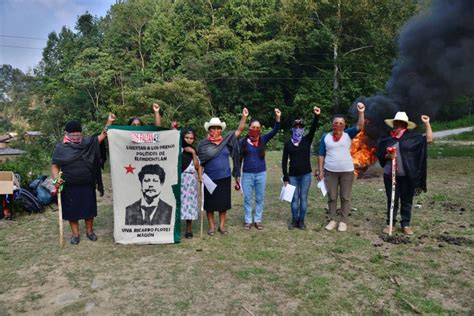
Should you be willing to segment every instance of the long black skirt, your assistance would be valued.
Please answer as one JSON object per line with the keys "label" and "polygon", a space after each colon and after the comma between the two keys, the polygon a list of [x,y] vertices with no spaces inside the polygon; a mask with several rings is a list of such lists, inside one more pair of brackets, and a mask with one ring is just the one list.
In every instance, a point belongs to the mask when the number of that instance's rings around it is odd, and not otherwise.
{"label": "long black skirt", "polygon": [[221,179],[217,180],[212,180],[217,186],[213,192],[213,194],[210,194],[206,187],[205,189],[204,194],[204,208],[207,212],[222,211],[228,211],[231,207],[231,177]]}
{"label": "long black skirt", "polygon": [[94,184],[71,184],[65,183],[63,191],[61,192],[62,208],[62,215],[64,220],[69,220],[74,221],[82,219],[89,219],[97,216],[97,208],[96,193]]}

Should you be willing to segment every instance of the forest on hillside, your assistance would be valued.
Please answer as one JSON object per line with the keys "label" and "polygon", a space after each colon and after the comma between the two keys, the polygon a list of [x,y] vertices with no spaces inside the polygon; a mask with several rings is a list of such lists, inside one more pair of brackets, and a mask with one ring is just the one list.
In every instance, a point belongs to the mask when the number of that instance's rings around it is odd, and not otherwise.
{"label": "forest on hillside", "polygon": [[116,1],[103,18],[86,13],[78,17],[75,29],[63,28],[59,33],[51,32],[41,61],[30,75],[8,65],[2,65],[2,118],[1,130],[39,130],[56,138],[60,135],[65,121],[78,117],[91,132],[101,126],[108,112],[115,112],[122,124],[131,116],[139,116],[152,123],[151,102],[161,103],[164,126],[176,118],[184,126],[199,127],[211,115],[220,115],[232,124],[243,106],[247,106],[253,117],[258,118],[267,126],[273,123],[273,107],[279,107],[284,114],[284,128],[294,115],[309,115],[309,108],[318,104],[326,113],[346,113],[355,98],[362,95],[370,95],[383,90],[396,57],[396,41],[398,29],[424,6],[417,1],[387,0],[383,1],[217,0],[179,1],[163,0]]}
{"label": "forest on hillside", "polygon": [[[401,28],[410,18],[430,6],[430,1],[401,0],[304,0],[117,0],[104,17],[93,16],[87,12],[78,17],[74,30],[64,27],[59,33],[50,32],[41,62],[28,75],[6,64],[0,67],[0,130],[7,131],[39,130],[50,137],[51,143],[60,137],[65,121],[79,118],[89,133],[100,130],[108,112],[116,113],[119,124],[124,124],[131,117],[140,117],[147,123],[153,122],[151,104],[156,101],[162,106],[163,126],[168,126],[172,120],[178,120],[180,125],[199,129],[211,115],[220,116],[232,126],[237,124],[239,114],[244,106],[248,107],[252,118],[257,118],[268,128],[273,124],[273,108],[278,107],[283,111],[283,130],[288,128],[290,120],[297,115],[309,116],[312,106],[321,106],[326,122],[333,113],[347,113],[352,103],[359,97],[383,93],[397,58],[397,40]],[[457,118],[472,111],[472,98],[459,98],[454,104],[444,104],[438,112],[443,119]]]}

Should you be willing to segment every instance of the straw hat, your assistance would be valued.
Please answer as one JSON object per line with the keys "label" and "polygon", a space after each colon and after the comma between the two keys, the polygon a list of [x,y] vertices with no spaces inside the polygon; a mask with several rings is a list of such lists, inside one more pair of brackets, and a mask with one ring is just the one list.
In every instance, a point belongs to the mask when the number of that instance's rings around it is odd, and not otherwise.
{"label": "straw hat", "polygon": [[396,121],[402,121],[406,123],[407,123],[407,128],[410,129],[414,129],[416,126],[417,125],[413,122],[409,121],[409,119],[406,113],[407,112],[397,112],[394,118],[392,119],[386,119],[384,120],[387,125],[393,128],[393,122]]}
{"label": "straw hat", "polygon": [[212,117],[210,121],[205,123],[204,126],[205,130],[208,131],[210,127],[214,126],[218,126],[222,128],[223,131],[226,127],[226,123],[221,121],[219,118],[215,117]]}

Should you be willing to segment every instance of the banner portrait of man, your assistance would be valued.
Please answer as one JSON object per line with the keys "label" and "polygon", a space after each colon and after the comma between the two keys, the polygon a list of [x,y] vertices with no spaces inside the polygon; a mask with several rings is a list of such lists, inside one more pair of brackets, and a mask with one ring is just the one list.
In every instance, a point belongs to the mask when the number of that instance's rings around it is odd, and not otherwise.
{"label": "banner portrait of man", "polygon": [[165,178],[165,171],[157,164],[143,166],[138,176],[141,186],[142,197],[137,201],[126,207],[125,225],[155,225],[162,224],[169,225],[171,221],[172,209],[171,205],[168,204],[160,199],[160,196]]}

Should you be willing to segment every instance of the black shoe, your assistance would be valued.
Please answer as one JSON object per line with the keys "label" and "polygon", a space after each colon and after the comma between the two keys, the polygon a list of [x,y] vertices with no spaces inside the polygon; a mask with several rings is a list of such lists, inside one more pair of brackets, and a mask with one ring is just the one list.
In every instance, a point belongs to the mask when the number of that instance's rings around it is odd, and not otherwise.
{"label": "black shoe", "polygon": [[289,231],[290,230],[292,230],[297,227],[298,227],[298,222],[297,220],[293,220],[288,226]]}
{"label": "black shoe", "polygon": [[89,234],[87,232],[86,234],[89,240],[93,241],[97,241],[98,238],[97,237],[95,233],[93,232]]}
{"label": "black shoe", "polygon": [[306,228],[305,223],[304,225],[304,220],[300,220],[299,222],[298,220],[298,229],[305,230]]}
{"label": "black shoe", "polygon": [[192,239],[193,237],[193,233],[191,232],[186,232],[185,234],[185,238],[188,239]]}
{"label": "black shoe", "polygon": [[70,243],[72,245],[78,245],[80,241],[80,237],[78,236],[71,236]]}

